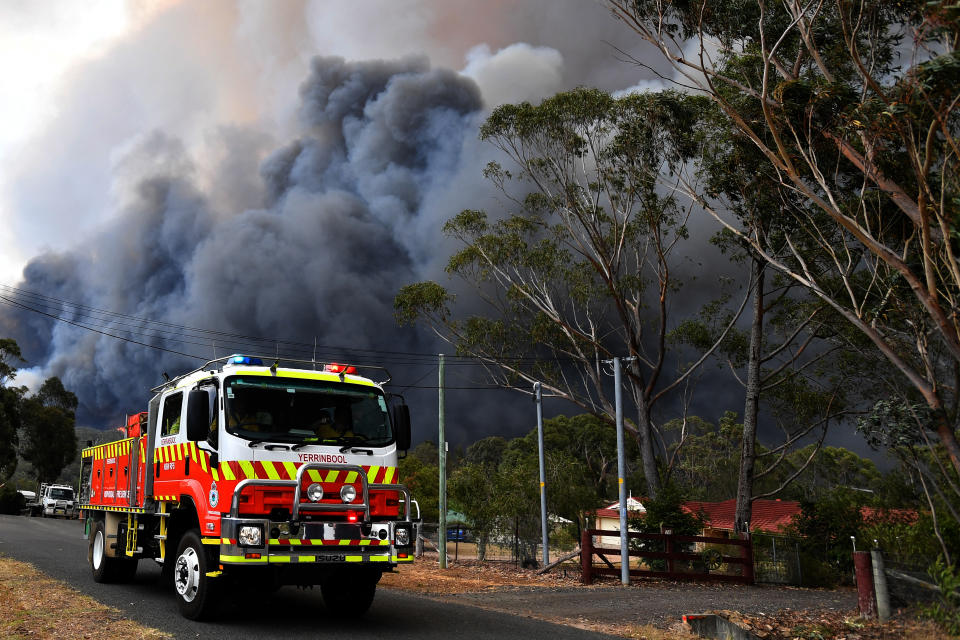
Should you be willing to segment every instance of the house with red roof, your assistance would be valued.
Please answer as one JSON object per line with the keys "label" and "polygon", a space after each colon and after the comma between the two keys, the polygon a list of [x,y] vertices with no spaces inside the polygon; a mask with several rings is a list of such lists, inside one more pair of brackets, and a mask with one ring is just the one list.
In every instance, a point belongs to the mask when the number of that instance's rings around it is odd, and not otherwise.
{"label": "house with red roof", "polygon": [[[787,500],[755,499],[752,506],[751,529],[758,532],[769,533],[779,533],[792,524],[794,519],[801,511],[799,502]],[[692,501],[686,502],[681,506],[685,511],[700,515],[704,520],[704,536],[726,537],[734,531],[736,500],[731,499],[720,502],[704,502]]]}
{"label": "house with red roof", "polygon": [[[752,506],[751,531],[772,534],[782,533],[793,524],[794,520],[802,511],[798,501],[774,499],[755,499]],[[704,526],[702,535],[710,537],[730,537],[734,531],[736,500],[730,499],[725,501],[717,502],[690,501],[683,503],[682,508],[689,513],[698,514],[703,518]],[[916,511],[908,509],[881,509],[864,506],[861,511],[864,521],[869,524],[880,522],[901,522],[909,524],[916,522],[919,516]],[[595,511],[595,528],[603,530],[619,531],[619,502]],[[630,517],[642,516],[646,511],[641,502],[631,497],[628,501],[628,512]],[[619,546],[619,538],[601,537],[600,546]]]}

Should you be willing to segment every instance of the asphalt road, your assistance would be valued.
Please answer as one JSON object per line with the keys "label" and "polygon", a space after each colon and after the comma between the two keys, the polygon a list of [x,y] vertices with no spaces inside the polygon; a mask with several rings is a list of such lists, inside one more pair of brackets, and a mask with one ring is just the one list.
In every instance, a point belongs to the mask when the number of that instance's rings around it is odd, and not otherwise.
{"label": "asphalt road", "polygon": [[319,589],[307,590],[285,587],[268,599],[252,593],[250,601],[236,601],[228,603],[218,621],[201,623],[186,620],[179,615],[173,596],[160,586],[159,567],[151,561],[141,561],[135,581],[124,585],[97,584],[92,579],[87,561],[87,542],[83,537],[83,524],[78,521],[0,515],[0,553],[32,564],[45,573],[106,604],[120,610],[132,620],[170,633],[179,638],[205,638],[231,640],[292,637],[304,635],[333,639],[344,638],[437,639],[499,638],[522,637],[526,640],[557,640],[610,637],[514,615],[431,599],[411,594],[379,589],[373,605],[365,617],[354,621],[331,621],[325,614]]}

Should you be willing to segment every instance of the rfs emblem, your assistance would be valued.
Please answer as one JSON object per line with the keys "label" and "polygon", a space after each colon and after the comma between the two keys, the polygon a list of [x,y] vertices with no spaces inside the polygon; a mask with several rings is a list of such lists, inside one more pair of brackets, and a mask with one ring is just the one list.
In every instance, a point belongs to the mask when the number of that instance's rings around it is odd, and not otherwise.
{"label": "rfs emblem", "polygon": [[217,487],[216,482],[212,482],[209,492],[209,504],[211,508],[215,508],[218,504],[219,496]]}

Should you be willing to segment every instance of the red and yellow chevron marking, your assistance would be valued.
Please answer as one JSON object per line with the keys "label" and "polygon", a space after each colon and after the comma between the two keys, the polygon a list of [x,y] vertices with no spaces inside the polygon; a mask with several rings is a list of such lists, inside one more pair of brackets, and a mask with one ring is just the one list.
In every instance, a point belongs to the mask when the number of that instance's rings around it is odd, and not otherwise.
{"label": "red and yellow chevron marking", "polygon": [[92,457],[96,460],[118,457],[129,455],[132,446],[133,438],[127,439],[86,448],[82,450],[82,458],[88,458]]}
{"label": "red and yellow chevron marking", "polygon": [[162,447],[157,447],[154,452],[154,463],[178,462],[188,458],[195,464],[199,464],[201,469],[205,473],[210,473],[215,481],[220,481],[220,475],[219,468],[211,468],[209,461],[210,454],[197,447],[196,443],[191,441],[186,443],[179,443]]}
{"label": "red and yellow chevron marking", "polygon": [[[293,462],[273,462],[229,461],[220,464],[220,471],[225,480],[244,479],[254,479],[295,480],[299,469],[305,463]],[[331,483],[353,483],[358,481],[358,472],[354,471],[312,469],[308,469],[306,474],[312,482]],[[366,473],[368,482],[372,484],[392,484],[396,479],[396,467],[382,466],[362,466]]]}
{"label": "red and yellow chevron marking", "polygon": [[[196,442],[187,442],[156,448],[154,452],[154,463],[180,462],[187,458],[194,464],[199,464],[204,473],[210,473],[217,483],[222,479],[228,481],[250,479],[296,480],[298,469],[306,463],[281,461],[259,461],[255,462],[246,460],[221,462],[215,469],[209,465],[209,454],[196,446]],[[325,483],[353,483],[358,481],[358,471],[308,469],[307,474],[311,481]],[[368,482],[372,484],[392,484],[397,480],[396,466],[362,466],[366,473]]]}
{"label": "red and yellow chevron marking", "polygon": [[[268,539],[268,545],[281,546],[388,546],[393,542],[389,540],[369,539],[350,539],[336,540],[314,539]],[[237,545],[237,539],[222,538],[221,543],[231,545]]]}

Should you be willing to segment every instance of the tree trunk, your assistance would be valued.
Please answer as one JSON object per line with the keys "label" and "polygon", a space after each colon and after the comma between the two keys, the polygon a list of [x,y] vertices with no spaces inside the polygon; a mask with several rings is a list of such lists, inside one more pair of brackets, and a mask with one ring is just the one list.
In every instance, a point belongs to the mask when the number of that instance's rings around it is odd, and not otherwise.
{"label": "tree trunk", "polygon": [[941,443],[942,443],[953,466],[958,478],[960,478],[960,448],[954,428],[947,419],[946,411],[940,398],[937,392],[931,391],[924,394],[928,405],[934,414],[935,428]]}
{"label": "tree trunk", "polygon": [[638,426],[637,435],[644,475],[647,485],[648,498],[655,498],[659,491],[660,483],[654,450],[654,445],[649,407],[646,403],[640,389],[638,395],[640,399],[638,410]]}
{"label": "tree trunk", "polygon": [[752,258],[753,280],[755,284],[753,313],[748,358],[741,453],[735,512],[735,531],[739,533],[749,533],[752,515],[752,500],[755,462],[755,450],[760,389],[761,352],[763,341],[764,289],[764,263],[758,255]]}

